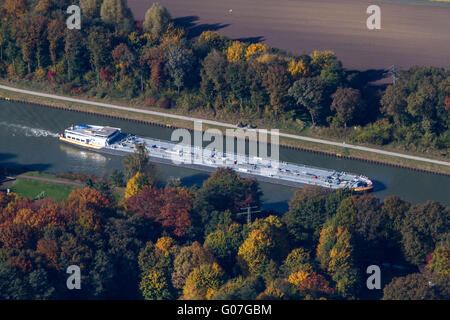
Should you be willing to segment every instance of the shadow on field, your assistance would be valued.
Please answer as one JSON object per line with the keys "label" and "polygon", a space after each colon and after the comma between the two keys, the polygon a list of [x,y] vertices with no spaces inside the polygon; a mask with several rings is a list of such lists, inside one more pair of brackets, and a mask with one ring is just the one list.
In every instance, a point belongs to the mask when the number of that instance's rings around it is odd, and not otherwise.
{"label": "shadow on field", "polygon": [[356,85],[356,87],[361,87],[365,86],[369,84],[380,86],[387,85],[390,81],[391,75],[388,70],[382,69],[372,69],[363,71],[353,70],[347,70],[347,76],[351,83]]}
{"label": "shadow on field", "polygon": [[180,17],[173,20],[176,25],[182,27],[187,31],[187,35],[188,39],[194,38],[198,36],[205,31],[216,31],[224,28],[230,25],[228,24],[223,24],[219,23],[211,24],[198,24],[199,16],[187,16],[185,17]]}
{"label": "shadow on field", "polygon": [[252,43],[259,43],[265,41],[265,38],[262,36],[256,36],[258,37],[253,37],[241,38],[233,39],[234,41],[238,41]]}

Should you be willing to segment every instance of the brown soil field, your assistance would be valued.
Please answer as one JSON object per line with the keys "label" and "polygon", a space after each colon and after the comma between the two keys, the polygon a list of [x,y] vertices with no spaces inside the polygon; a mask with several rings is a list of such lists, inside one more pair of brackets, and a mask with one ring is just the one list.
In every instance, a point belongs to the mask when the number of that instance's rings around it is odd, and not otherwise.
{"label": "brown soil field", "polygon": [[[423,2],[363,0],[156,0],[167,7],[177,22],[186,25],[191,36],[196,36],[204,30],[216,30],[233,39],[244,39],[264,42],[272,46],[297,54],[310,53],[314,50],[333,50],[347,69],[367,70],[372,69],[385,69],[394,64],[401,68],[407,68],[414,65],[429,65],[450,68],[450,4],[430,2]],[[381,30],[368,30],[366,26],[367,15],[366,10],[371,3],[381,7]],[[137,20],[143,19],[146,11],[155,0],[127,0]]]}

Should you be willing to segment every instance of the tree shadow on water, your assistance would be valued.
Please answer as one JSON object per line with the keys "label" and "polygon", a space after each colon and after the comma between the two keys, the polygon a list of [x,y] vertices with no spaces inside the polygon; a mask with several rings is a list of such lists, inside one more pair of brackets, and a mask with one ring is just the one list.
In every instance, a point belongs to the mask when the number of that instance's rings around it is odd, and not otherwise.
{"label": "tree shadow on water", "polygon": [[374,186],[373,191],[373,192],[377,192],[386,190],[386,188],[387,188],[385,184],[384,184],[380,181],[376,180],[372,180]]}
{"label": "tree shadow on water", "polygon": [[28,164],[24,165],[13,162],[10,160],[15,159],[16,155],[8,153],[0,153],[0,170],[3,172],[5,169],[8,175],[19,175],[26,172],[33,171],[37,171],[42,172],[46,170],[52,166],[49,164]]}

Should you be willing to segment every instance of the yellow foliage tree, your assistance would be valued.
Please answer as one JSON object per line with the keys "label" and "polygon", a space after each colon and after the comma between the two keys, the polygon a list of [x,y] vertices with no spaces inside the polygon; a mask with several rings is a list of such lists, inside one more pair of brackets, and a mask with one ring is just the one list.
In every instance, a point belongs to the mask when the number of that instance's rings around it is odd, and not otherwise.
{"label": "yellow foliage tree", "polygon": [[125,196],[126,199],[138,194],[142,191],[144,187],[152,187],[153,183],[151,179],[144,174],[138,172],[134,177],[129,180],[126,187]]}
{"label": "yellow foliage tree", "polygon": [[246,44],[242,42],[238,41],[234,41],[230,47],[229,46],[226,53],[227,59],[230,62],[236,62],[241,61],[244,59],[245,53]]}
{"label": "yellow foliage tree", "polygon": [[271,248],[273,245],[272,241],[266,233],[259,229],[257,229],[250,232],[249,236],[239,248],[238,253],[238,258],[244,261],[247,267],[249,272],[254,275],[262,275],[265,269],[265,266],[270,262],[270,256],[269,258]]}
{"label": "yellow foliage tree", "polygon": [[224,283],[225,277],[224,273],[220,266],[216,263],[211,264],[202,265],[194,269],[189,275],[186,280],[185,286],[183,288],[183,299],[194,300],[192,299],[198,300],[211,299],[222,285]]}
{"label": "yellow foliage tree", "polygon": [[167,300],[172,298],[170,290],[169,282],[165,276],[163,272],[154,270],[152,270],[143,277],[140,283],[139,287],[144,299],[149,300]]}
{"label": "yellow foliage tree", "polygon": [[311,64],[316,65],[322,69],[327,67],[331,61],[336,59],[335,53],[332,51],[326,50],[324,51],[314,51],[311,55],[312,61],[311,59]]}
{"label": "yellow foliage tree", "polygon": [[258,54],[261,54],[267,52],[268,48],[267,45],[259,43],[255,43],[257,44],[250,44],[247,49],[245,55],[246,58],[248,59]]}
{"label": "yellow foliage tree", "polygon": [[170,237],[162,237],[158,239],[155,245],[156,248],[161,251],[165,253],[170,253],[170,252],[172,248],[175,244],[175,241]]}
{"label": "yellow foliage tree", "polygon": [[305,271],[300,270],[300,271],[290,274],[288,281],[298,287],[300,287],[303,282],[304,281],[309,277],[310,273]]}
{"label": "yellow foliage tree", "polygon": [[288,65],[288,70],[294,79],[299,79],[300,77],[304,77],[309,75],[310,74],[310,70],[302,60],[296,61],[295,59],[291,59]]}

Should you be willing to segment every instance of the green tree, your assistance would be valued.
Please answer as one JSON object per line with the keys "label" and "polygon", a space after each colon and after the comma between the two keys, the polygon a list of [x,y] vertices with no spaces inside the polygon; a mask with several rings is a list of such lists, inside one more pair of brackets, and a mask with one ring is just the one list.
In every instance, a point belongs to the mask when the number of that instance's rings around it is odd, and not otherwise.
{"label": "green tree", "polygon": [[125,184],[125,177],[122,171],[115,169],[113,169],[110,174],[109,179],[110,180],[112,185],[116,187],[123,187]]}
{"label": "green tree", "polygon": [[101,84],[100,83],[100,69],[106,65],[109,57],[109,53],[111,44],[110,40],[111,36],[107,30],[101,27],[96,26],[89,30],[88,41],[88,47],[90,54],[90,60],[91,64],[95,71],[97,76],[97,85]]}
{"label": "green tree", "polygon": [[49,49],[51,61],[53,65],[54,70],[56,70],[56,64],[58,60],[58,54],[63,43],[64,37],[64,27],[63,23],[58,20],[51,20],[47,27],[47,38],[49,42]]}
{"label": "green tree", "polygon": [[361,97],[359,90],[350,88],[338,88],[336,92],[331,96],[333,100],[331,106],[331,110],[336,111],[336,117],[339,124],[343,124],[345,128],[350,124],[355,121],[358,115],[364,107],[364,103]]}
{"label": "green tree", "polygon": [[94,18],[98,17],[100,13],[100,9],[103,0],[80,0],[80,7],[82,11],[83,17]]}
{"label": "green tree", "polygon": [[416,205],[411,207],[406,214],[402,224],[401,231],[402,237],[403,251],[408,261],[414,264],[418,265],[425,262],[425,259],[428,254],[434,251],[436,244],[447,236],[449,232],[449,227],[448,223],[450,216],[450,208],[434,201],[428,201],[425,203]]}
{"label": "green tree", "polygon": [[213,254],[209,248],[204,246],[197,242],[195,242],[188,246],[182,247],[177,255],[174,260],[174,269],[172,275],[172,283],[174,287],[178,289],[182,289],[186,285],[186,280],[190,274],[194,269],[203,265],[207,265],[215,263],[215,258]]}
{"label": "green tree", "polygon": [[431,300],[448,299],[448,294],[449,282],[435,277],[431,277],[426,274],[415,273],[402,277],[394,278],[389,284],[384,287],[383,292],[383,300]]}
{"label": "green tree", "polygon": [[344,227],[338,227],[330,226],[324,228],[321,233],[317,250],[316,258],[322,269],[328,272],[336,283],[336,288],[339,294],[345,297],[354,297],[358,288],[358,271],[355,267],[353,254],[354,250],[351,241],[351,235]]}
{"label": "green tree", "polygon": [[178,94],[180,92],[180,88],[186,86],[186,80],[192,69],[193,65],[193,56],[191,51],[187,49],[181,44],[173,44],[175,45],[170,45],[166,52],[166,60],[170,75],[172,77],[173,81],[178,90]]}
{"label": "green tree", "polygon": [[450,247],[446,246],[442,246],[444,247],[439,247],[435,249],[432,255],[431,261],[427,264],[426,269],[440,276],[450,279]]}
{"label": "green tree", "polygon": [[131,10],[128,8],[125,0],[104,0],[101,6],[100,11],[100,15],[103,22],[114,27],[118,31],[125,31],[130,32],[134,27],[134,19]]}
{"label": "green tree", "polygon": [[143,297],[147,300],[167,300],[172,299],[172,295],[170,291],[169,283],[163,273],[159,271],[150,271],[143,277],[140,283],[139,287]]}
{"label": "green tree", "polygon": [[171,18],[170,14],[167,9],[156,2],[152,6],[151,8],[147,10],[143,24],[143,30],[148,33],[157,38],[161,38],[161,36],[165,33],[170,22]]}
{"label": "green tree", "polygon": [[186,284],[183,288],[183,298],[188,300],[197,299],[203,300],[206,299],[211,299],[215,295],[226,279],[225,275],[220,267],[217,263],[202,265],[194,269],[189,275],[186,280]]}
{"label": "green tree", "polygon": [[335,212],[327,212],[326,207],[326,201],[331,192],[326,189],[314,186],[307,186],[295,191],[294,196],[289,203],[289,210],[283,217],[284,220],[291,235],[296,242],[301,242],[308,247],[314,246],[319,237],[320,232],[324,223]]}
{"label": "green tree", "polygon": [[325,109],[324,104],[324,86],[323,81],[319,78],[302,78],[296,81],[288,91],[289,95],[294,98],[298,106],[302,106],[309,112],[313,126],[315,126],[317,122],[321,121],[321,117],[323,114]]}
{"label": "green tree", "polygon": [[146,150],[146,144],[136,144],[135,148],[135,152],[126,156],[124,160],[125,174],[127,179],[130,179],[135,176],[138,172],[146,175],[154,181],[155,181],[156,172],[155,167],[151,162],[147,151]]}

